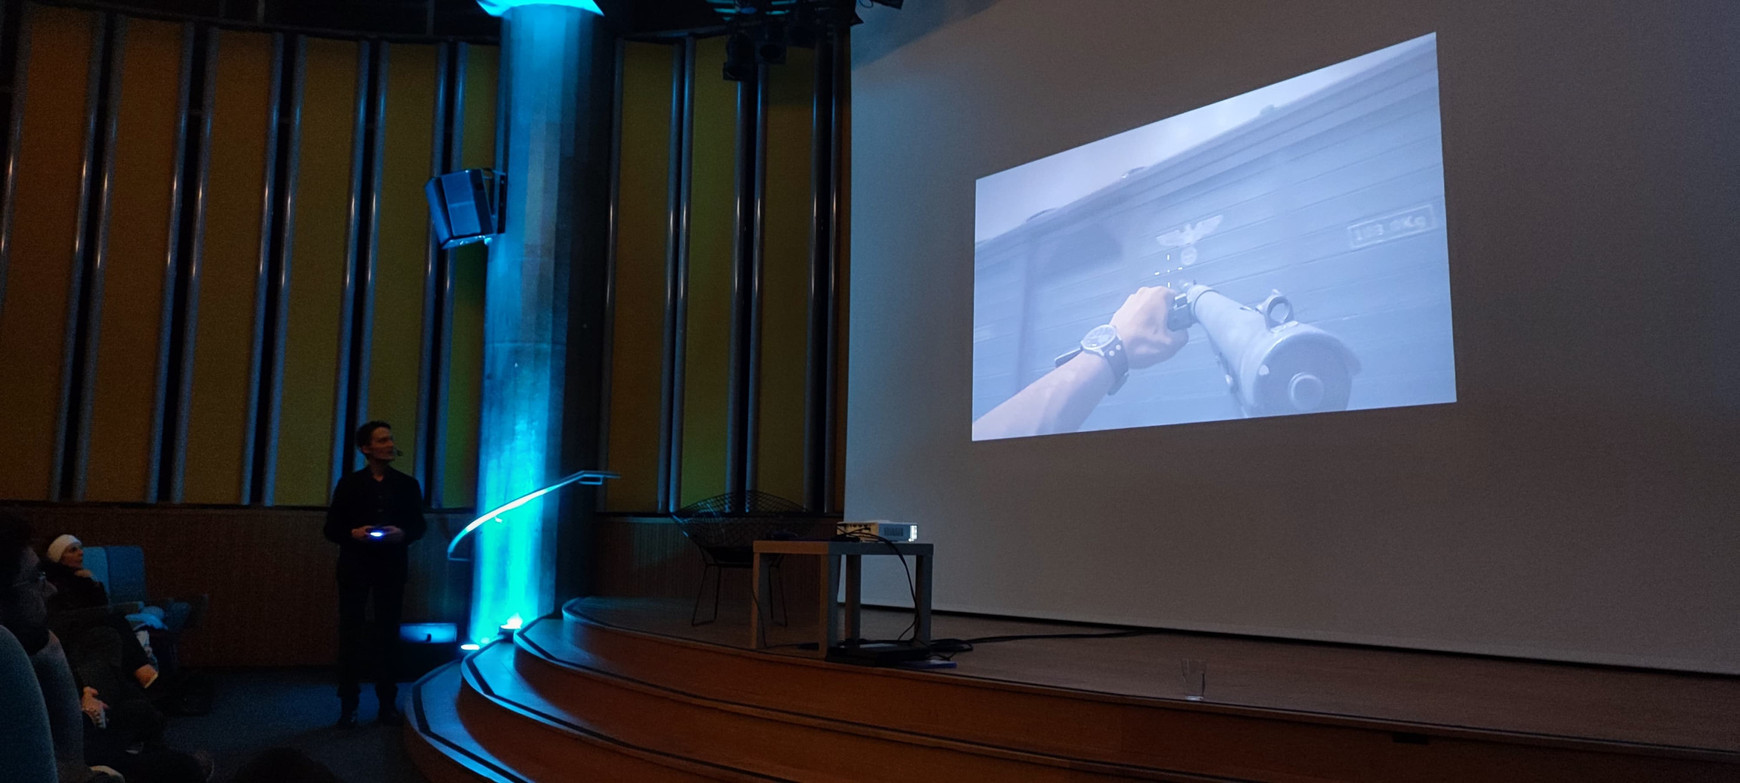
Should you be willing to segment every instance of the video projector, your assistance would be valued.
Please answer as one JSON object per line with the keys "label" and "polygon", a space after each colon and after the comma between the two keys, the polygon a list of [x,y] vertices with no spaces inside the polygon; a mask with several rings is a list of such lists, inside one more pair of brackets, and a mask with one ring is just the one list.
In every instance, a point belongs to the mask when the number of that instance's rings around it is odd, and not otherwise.
{"label": "video projector", "polygon": [[836,534],[840,536],[871,538],[880,538],[899,543],[917,541],[918,529],[917,524],[896,523],[885,520],[868,520],[866,521],[843,521],[837,524]]}

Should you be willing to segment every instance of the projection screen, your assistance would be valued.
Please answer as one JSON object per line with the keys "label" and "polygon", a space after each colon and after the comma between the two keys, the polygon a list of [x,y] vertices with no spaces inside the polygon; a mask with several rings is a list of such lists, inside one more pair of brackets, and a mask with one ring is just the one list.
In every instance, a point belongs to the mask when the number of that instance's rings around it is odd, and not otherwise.
{"label": "projection screen", "polygon": [[[974,440],[1277,415],[1454,402],[1455,387],[1434,35],[1428,35],[978,179],[975,198],[973,362]],[[1139,329],[1143,314],[1160,315],[1163,306],[1170,336]]]}
{"label": "projection screen", "polygon": [[[1279,0],[937,0],[866,10],[854,36],[846,517],[911,522],[936,546],[935,603],[938,609],[1740,674],[1740,459],[1740,376],[1726,316],[1740,288],[1737,151],[1740,5],[1716,0],[1547,2],[1392,0],[1302,3]],[[1129,368],[1117,393],[1092,396],[1080,426],[975,437],[974,422],[1054,371],[1136,291],[1158,283],[1183,293],[1196,283],[1258,313],[1260,330],[1295,322],[1336,338],[1354,361],[1345,410],[1282,417],[1250,411],[1227,384],[1229,365],[1202,323],[1165,359]],[[1230,107],[1205,130],[1166,131],[1129,151],[1058,167],[1031,198],[997,193],[1024,166],[1196,111]],[[878,564],[868,596],[897,606],[908,593],[898,564]],[[1104,387],[1114,383],[1111,360],[1075,355]],[[1278,291],[1290,309],[1268,318],[1259,309]],[[1307,380],[1296,402],[1328,399]]]}

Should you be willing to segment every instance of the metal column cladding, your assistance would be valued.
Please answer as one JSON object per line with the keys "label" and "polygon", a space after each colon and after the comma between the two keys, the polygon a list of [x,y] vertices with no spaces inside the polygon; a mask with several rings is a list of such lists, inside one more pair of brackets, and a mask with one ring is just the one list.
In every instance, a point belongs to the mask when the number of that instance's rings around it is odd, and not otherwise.
{"label": "metal column cladding", "polygon": [[361,250],[372,197],[367,188],[372,187],[373,178],[369,176],[368,131],[371,125],[369,96],[374,77],[373,50],[378,44],[363,42],[356,46],[355,104],[351,133],[351,165],[349,177],[349,199],[346,212],[345,261],[341,300],[337,387],[334,402],[331,473],[325,487],[331,488],[350,469],[355,453],[351,443],[351,428],[361,421],[354,419],[354,399],[358,393],[360,367],[366,363],[366,354],[357,346],[365,344],[366,327],[358,327],[360,305],[367,279],[365,254]]}
{"label": "metal column cladding", "polygon": [[693,185],[693,132],[695,108],[696,40],[688,36],[674,50],[669,146],[669,222],[663,365],[659,443],[659,511],[672,511],[681,506],[684,381],[686,361],[687,283],[689,271],[691,197]]}
{"label": "metal column cladding", "polygon": [[810,243],[811,272],[808,299],[809,314],[804,437],[804,502],[808,508],[827,511],[839,507],[833,492],[835,471],[834,448],[837,351],[839,189],[840,185],[843,93],[838,87],[845,65],[838,38],[828,35],[818,42],[815,65],[815,85],[811,146],[812,197]]}
{"label": "metal column cladding", "polygon": [[265,429],[267,442],[263,455],[262,474],[258,480],[261,503],[273,505],[277,497],[279,456],[281,448],[286,359],[290,325],[296,198],[299,181],[302,115],[301,108],[307,77],[306,40],[299,35],[290,45],[291,68],[288,95],[279,95],[279,106],[288,108],[288,118],[281,117],[280,124],[286,125],[281,150],[286,159],[280,164],[285,178],[277,184],[277,223],[273,239],[278,245],[275,275],[271,281],[275,306],[272,344],[268,350],[271,385],[265,405]]}
{"label": "metal column cladding", "polygon": [[[532,4],[510,9],[504,19],[501,84],[507,106],[505,232],[491,244],[486,284],[483,409],[480,430],[478,508],[494,508],[561,477],[564,392],[567,378],[570,276],[576,263],[599,263],[574,257],[583,240],[577,227],[592,222],[578,212],[585,207],[582,178],[604,175],[604,161],[591,157],[609,141],[589,137],[586,112],[608,112],[609,105],[591,105],[591,80],[613,79],[592,51],[602,40],[599,16],[578,8]],[[499,628],[544,614],[556,605],[557,503],[547,496],[525,504],[480,528],[476,535],[474,592],[469,637],[480,640],[494,637]]]}
{"label": "metal column cladding", "polygon": [[726,488],[732,492],[744,492],[756,484],[755,450],[757,422],[759,332],[764,238],[765,173],[768,66],[758,65],[755,80],[737,83],[736,218],[732,273],[731,328],[726,468]]}

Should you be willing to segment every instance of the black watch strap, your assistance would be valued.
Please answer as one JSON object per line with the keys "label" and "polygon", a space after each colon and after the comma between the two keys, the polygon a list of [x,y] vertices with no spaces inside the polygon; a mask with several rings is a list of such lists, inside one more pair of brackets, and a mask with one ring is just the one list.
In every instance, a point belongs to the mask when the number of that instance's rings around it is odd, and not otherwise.
{"label": "black watch strap", "polygon": [[1115,394],[1120,390],[1127,380],[1129,372],[1129,361],[1121,338],[1114,337],[1109,343],[1102,347],[1091,349],[1082,349],[1086,352],[1097,354],[1106,359],[1114,375],[1114,381],[1107,395]]}
{"label": "black watch strap", "polygon": [[1108,395],[1117,393],[1128,379],[1129,363],[1121,338],[1114,337],[1110,343],[1102,347],[1094,349],[1086,349],[1079,347],[1058,356],[1054,361],[1054,366],[1060,367],[1080,354],[1086,352],[1101,356],[1107,361],[1114,375],[1113,386],[1107,391]]}

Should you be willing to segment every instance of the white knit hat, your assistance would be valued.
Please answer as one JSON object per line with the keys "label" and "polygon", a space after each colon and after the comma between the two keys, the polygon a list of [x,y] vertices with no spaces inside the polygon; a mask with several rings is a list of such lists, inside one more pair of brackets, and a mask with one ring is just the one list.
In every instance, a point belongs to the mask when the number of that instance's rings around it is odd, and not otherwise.
{"label": "white knit hat", "polygon": [[82,541],[70,534],[64,534],[54,539],[47,549],[48,560],[58,564],[67,550],[73,546],[83,547]]}

